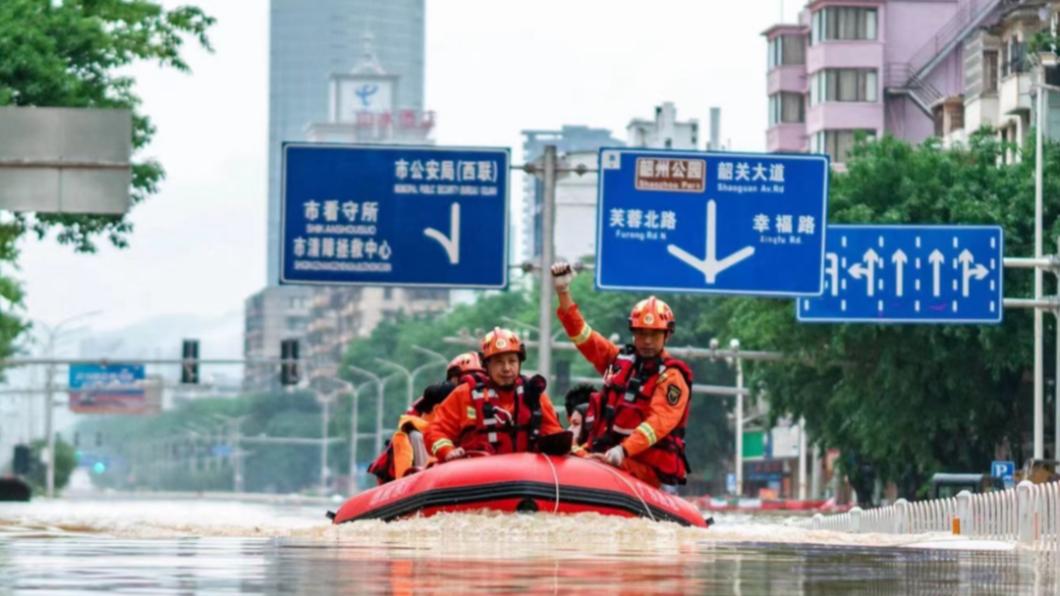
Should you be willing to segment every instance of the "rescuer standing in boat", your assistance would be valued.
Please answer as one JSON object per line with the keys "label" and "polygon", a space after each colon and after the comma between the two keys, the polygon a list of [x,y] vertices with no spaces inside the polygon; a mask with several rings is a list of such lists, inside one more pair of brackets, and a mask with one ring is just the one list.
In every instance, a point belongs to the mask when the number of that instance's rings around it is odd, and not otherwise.
{"label": "rescuer standing in boat", "polygon": [[466,375],[461,383],[435,410],[434,417],[427,429],[426,438],[432,454],[441,462],[464,457],[468,451],[482,451],[492,454],[537,451],[538,440],[545,436],[563,432],[552,404],[545,390],[545,381],[540,375],[529,379],[521,374],[521,366],[526,357],[525,346],[514,332],[499,327],[486,334],[481,343],[480,357],[486,373]]}
{"label": "rescuer standing in boat", "polygon": [[688,467],[685,451],[685,431],[689,410],[691,371],[685,363],[668,355],[664,345],[675,329],[674,313],[666,303],[652,296],[637,303],[629,315],[629,327],[633,336],[633,344],[622,348],[610,342],[586,323],[569,291],[574,273],[569,263],[560,262],[553,265],[551,270],[559,301],[558,316],[569,336],[582,354],[603,375],[603,388],[592,402],[585,418],[593,421],[588,440],[582,447],[593,457],[625,470],[634,476],[654,486],[675,492],[677,485],[685,483]]}

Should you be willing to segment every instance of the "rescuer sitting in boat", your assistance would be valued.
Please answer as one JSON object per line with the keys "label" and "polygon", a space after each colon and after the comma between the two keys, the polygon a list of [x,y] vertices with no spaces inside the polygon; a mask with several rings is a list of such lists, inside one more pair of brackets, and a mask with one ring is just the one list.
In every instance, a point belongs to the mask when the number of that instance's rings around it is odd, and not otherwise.
{"label": "rescuer sitting in boat", "polygon": [[629,325],[634,343],[620,348],[594,330],[586,323],[569,291],[574,273],[570,264],[561,262],[553,265],[551,270],[559,301],[558,316],[570,338],[582,354],[603,375],[603,389],[591,403],[585,418],[593,420],[588,439],[582,446],[592,457],[623,469],[643,481],[671,492],[676,492],[676,485],[685,483],[688,467],[685,455],[685,429],[688,417],[690,389],[692,382],[691,370],[685,363],[668,355],[664,345],[675,329],[674,313],[666,303],[652,296],[637,303],[629,315]]}
{"label": "rescuer sitting in boat", "polygon": [[565,407],[568,420],[568,428],[573,434],[573,445],[582,445],[587,441],[593,420],[587,418],[590,402],[596,392],[595,386],[587,384],[580,384],[568,390],[565,396]]}
{"label": "rescuer sitting in boat", "polygon": [[555,410],[545,390],[546,382],[541,376],[527,378],[521,374],[521,366],[526,357],[525,347],[517,335],[510,330],[496,327],[483,338],[479,355],[486,372],[463,376],[462,382],[434,411],[434,417],[427,428],[426,437],[432,453],[440,463],[464,457],[471,452],[498,454],[541,450],[539,443],[546,436],[564,434],[564,429],[559,424]]}
{"label": "rescuer sitting in boat", "polygon": [[434,460],[428,456],[424,441],[423,434],[434,415],[434,410],[456,387],[463,375],[484,372],[478,354],[474,352],[466,352],[452,359],[446,369],[446,380],[426,387],[422,394],[399,419],[398,427],[385,449],[367,470],[376,476],[379,484],[383,484],[424,468]]}

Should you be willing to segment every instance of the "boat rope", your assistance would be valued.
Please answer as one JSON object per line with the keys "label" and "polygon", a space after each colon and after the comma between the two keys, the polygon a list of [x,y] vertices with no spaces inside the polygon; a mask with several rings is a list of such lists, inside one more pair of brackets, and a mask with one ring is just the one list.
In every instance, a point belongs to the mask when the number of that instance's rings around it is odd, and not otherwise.
{"label": "boat rope", "polygon": [[555,491],[554,514],[559,511],[560,501],[560,483],[557,471],[550,457],[544,454],[540,454],[550,466],[554,479]]}
{"label": "boat rope", "polygon": [[653,522],[658,521],[654,516],[650,508],[644,499],[636,489],[632,483],[621,474],[614,470],[610,464],[600,462],[596,462],[606,469],[613,475],[624,483],[634,495],[636,495],[642,504],[647,515]]}

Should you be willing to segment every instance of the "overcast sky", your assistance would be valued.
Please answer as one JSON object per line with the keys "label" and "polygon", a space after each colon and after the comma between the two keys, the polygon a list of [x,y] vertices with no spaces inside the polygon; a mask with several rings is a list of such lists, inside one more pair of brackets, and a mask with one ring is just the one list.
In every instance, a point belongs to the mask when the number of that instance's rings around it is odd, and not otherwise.
{"label": "overcast sky", "polygon": [[[723,112],[722,139],[738,150],[758,151],[764,148],[766,47],[761,32],[779,20],[782,10],[792,22],[803,2],[774,0],[534,0],[427,0],[426,105],[437,112],[437,144],[509,146],[518,161],[521,129],[578,124],[610,128],[621,139],[631,117],[651,117],[655,105],[668,100],[676,103],[679,119],[699,118],[706,138],[709,107],[720,106]],[[163,71],[150,64],[134,69],[144,108],[159,129],[152,144],[143,154],[160,160],[168,173],[159,193],[130,214],[136,228],[128,250],[105,247],[96,255],[80,256],[54,242],[27,238],[22,245],[20,276],[25,285],[29,317],[49,324],[86,311],[102,311],[90,320],[94,329],[116,329],[160,314],[189,313],[213,316],[240,312],[245,298],[265,285],[268,0],[200,0],[196,3],[219,20],[211,35],[216,52],[187,51],[192,74]]]}

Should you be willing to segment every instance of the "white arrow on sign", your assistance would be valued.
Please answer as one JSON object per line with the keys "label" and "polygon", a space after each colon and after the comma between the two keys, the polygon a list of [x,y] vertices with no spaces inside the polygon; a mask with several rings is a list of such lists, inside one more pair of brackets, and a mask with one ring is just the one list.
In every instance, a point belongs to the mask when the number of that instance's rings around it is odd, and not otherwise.
{"label": "white arrow on sign", "polygon": [[448,236],[433,228],[428,228],[424,229],[424,235],[435,240],[440,243],[447,254],[450,264],[455,265],[459,263],[460,253],[460,205],[454,202],[451,206],[450,215],[450,235]]}
{"label": "white arrow on sign", "polygon": [[850,267],[848,270],[852,277],[856,279],[861,279],[864,277],[867,281],[867,295],[871,297],[875,295],[875,271],[877,266],[883,266],[883,261],[873,249],[869,248],[863,255],[864,267],[860,262]]}
{"label": "white arrow on sign", "polygon": [[826,253],[826,260],[828,264],[825,268],[825,272],[831,279],[830,290],[833,297],[838,296],[839,292],[839,282],[838,259],[838,255],[835,253]]}
{"label": "white arrow on sign", "polygon": [[904,267],[908,260],[906,253],[900,249],[898,249],[893,254],[891,260],[895,266],[896,286],[896,297],[902,297],[904,292]]}
{"label": "white arrow on sign", "polygon": [[989,271],[986,267],[981,264],[976,264],[974,268],[970,267],[974,262],[974,256],[965,248],[960,254],[958,259],[962,266],[962,293],[963,297],[969,297],[969,286],[970,278],[974,277],[977,280],[982,280],[988,275]]}
{"label": "white arrow on sign", "polygon": [[928,259],[933,268],[933,297],[940,297],[940,276],[941,266],[945,259],[942,253],[938,249],[934,249],[930,254]]}
{"label": "white arrow on sign", "polygon": [[716,204],[714,200],[708,200],[707,204],[706,225],[706,255],[704,259],[700,259],[688,252],[673,244],[668,244],[667,249],[670,254],[704,274],[706,283],[713,284],[718,274],[728,268],[748,258],[754,254],[755,250],[753,246],[745,247],[720,260],[716,259]]}

